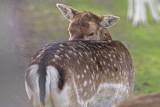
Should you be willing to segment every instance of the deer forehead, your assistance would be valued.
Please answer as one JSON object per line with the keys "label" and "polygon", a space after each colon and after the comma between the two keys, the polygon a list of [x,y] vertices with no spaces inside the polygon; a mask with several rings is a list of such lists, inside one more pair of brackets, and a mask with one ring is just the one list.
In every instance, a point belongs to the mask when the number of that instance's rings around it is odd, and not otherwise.
{"label": "deer forehead", "polygon": [[81,23],[78,21],[74,21],[76,22],[72,22],[69,26],[69,27],[68,31],[71,33],[77,33],[81,32],[82,33],[86,33],[95,32],[97,30],[98,26],[94,21],[90,21],[85,23]]}
{"label": "deer forehead", "polygon": [[87,29],[86,31],[90,30],[89,31],[91,30],[89,29],[94,30],[98,27],[98,26],[100,22],[100,18],[92,13],[90,12],[85,12],[76,17],[72,20],[69,26],[69,31],[71,31],[71,32],[77,29],[79,29],[81,31],[84,29],[82,28]]}
{"label": "deer forehead", "polygon": [[94,22],[90,21],[92,22],[89,22],[89,26],[90,26],[88,30],[90,31],[88,32],[96,31],[98,27],[98,25]]}
{"label": "deer forehead", "polygon": [[92,21],[90,20],[98,22],[102,19],[100,17],[90,12],[84,12],[82,13],[78,16],[73,19],[78,19],[84,21]]}

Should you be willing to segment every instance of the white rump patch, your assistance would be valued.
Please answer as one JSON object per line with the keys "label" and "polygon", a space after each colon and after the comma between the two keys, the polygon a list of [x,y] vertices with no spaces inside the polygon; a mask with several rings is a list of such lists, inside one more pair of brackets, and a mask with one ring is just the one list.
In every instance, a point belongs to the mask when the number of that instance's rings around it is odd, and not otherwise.
{"label": "white rump patch", "polygon": [[25,86],[26,92],[28,96],[29,100],[31,100],[33,105],[36,106],[36,105],[40,105],[41,103],[40,104],[39,89],[38,76],[37,72],[39,68],[39,65],[37,64],[33,64],[35,65],[32,65],[29,67],[28,68],[26,71],[25,80]]}
{"label": "white rump patch", "polygon": [[58,84],[59,76],[58,71],[55,67],[51,66],[47,66],[46,73],[47,71],[47,80],[49,81],[46,81],[51,83],[47,83],[49,84],[52,83],[52,84],[56,90],[57,88],[58,90]]}
{"label": "white rump patch", "polygon": [[50,96],[53,102],[54,102],[54,106],[57,107],[69,107],[70,100],[69,99],[70,88],[66,83],[63,89],[64,90],[59,90],[58,85],[59,77],[59,73],[58,73],[59,71],[53,66],[47,66],[47,71],[46,69],[47,74],[46,89],[46,99],[48,94],[48,99]]}

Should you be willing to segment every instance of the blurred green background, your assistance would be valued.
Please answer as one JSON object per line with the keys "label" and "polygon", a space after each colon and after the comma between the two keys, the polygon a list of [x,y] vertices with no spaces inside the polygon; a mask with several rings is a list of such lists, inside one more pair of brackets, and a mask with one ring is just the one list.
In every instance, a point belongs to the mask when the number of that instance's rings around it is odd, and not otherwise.
{"label": "blurred green background", "polygon": [[104,15],[111,14],[116,15],[121,17],[120,21],[116,25],[109,28],[109,32],[110,31],[114,40],[118,40],[123,42],[129,50],[132,56],[134,64],[135,70],[135,84],[134,95],[142,94],[155,93],[160,93],[160,23],[155,23],[152,18],[148,10],[148,17],[149,23],[145,28],[144,26],[132,27],[131,23],[127,19],[127,0],[1,0],[0,3],[0,67],[0,102],[1,106],[6,107],[29,107],[31,106],[26,95],[24,87],[24,73],[29,61],[30,57],[39,49],[51,42],[64,41],[68,39],[69,35],[67,31],[69,21],[65,19],[56,6],[56,3],[63,3],[71,6],[75,8],[80,11],[84,11],[87,10],[99,15]]}

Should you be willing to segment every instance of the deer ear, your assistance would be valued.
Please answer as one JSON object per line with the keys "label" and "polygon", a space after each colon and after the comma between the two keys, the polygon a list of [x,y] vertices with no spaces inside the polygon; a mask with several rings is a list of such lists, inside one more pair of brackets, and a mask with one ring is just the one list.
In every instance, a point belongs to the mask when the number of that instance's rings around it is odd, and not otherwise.
{"label": "deer ear", "polygon": [[78,14],[79,14],[79,12],[71,7],[66,5],[57,3],[56,5],[61,12],[64,16],[66,18],[70,21]]}
{"label": "deer ear", "polygon": [[115,24],[120,18],[121,17],[115,16],[110,15],[108,16],[102,16],[101,19],[100,25],[103,27],[108,27]]}

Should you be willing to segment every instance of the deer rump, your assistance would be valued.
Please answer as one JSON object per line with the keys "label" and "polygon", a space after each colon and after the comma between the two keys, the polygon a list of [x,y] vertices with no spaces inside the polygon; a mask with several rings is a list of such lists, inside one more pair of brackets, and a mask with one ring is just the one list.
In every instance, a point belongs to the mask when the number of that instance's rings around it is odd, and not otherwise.
{"label": "deer rump", "polygon": [[[31,62],[26,72],[25,79],[25,83],[27,94],[30,100],[32,100],[34,106],[39,106],[48,104],[57,107],[68,107],[75,104],[71,104],[71,100],[75,99],[77,103],[82,106],[86,105],[103,107],[103,106],[107,105],[109,106],[116,102],[117,99],[120,99],[125,96],[131,91],[133,90],[133,70],[132,61],[129,53],[125,46],[121,42],[117,41],[97,41],[75,40],[71,40],[73,41],[68,41],[50,44],[37,52],[32,58]],[[84,89],[86,92],[85,94]]]}

